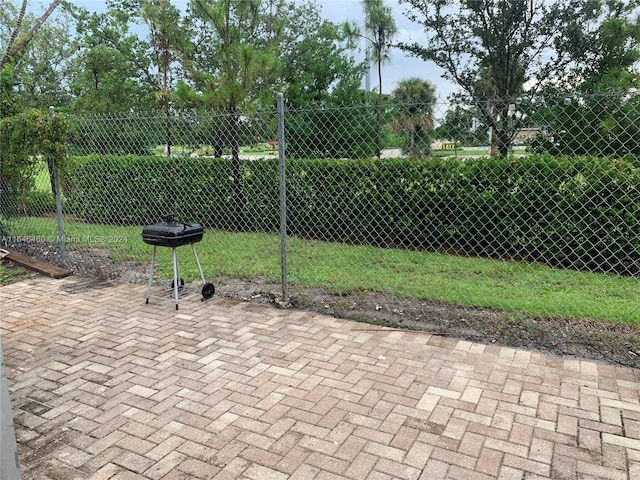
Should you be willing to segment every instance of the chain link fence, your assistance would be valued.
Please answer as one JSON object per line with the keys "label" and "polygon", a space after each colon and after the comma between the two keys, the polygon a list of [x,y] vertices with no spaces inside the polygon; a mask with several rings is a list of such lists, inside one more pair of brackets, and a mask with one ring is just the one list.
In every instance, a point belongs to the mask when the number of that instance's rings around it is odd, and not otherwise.
{"label": "chain link fence", "polygon": [[[69,159],[60,165],[62,214],[57,220],[53,173],[44,160],[16,189],[3,177],[1,216],[3,244],[86,273],[135,282],[145,282],[152,249],[141,241],[142,226],[161,221],[166,213],[207,228],[198,252],[205,274],[221,294],[282,302],[367,321],[363,329],[392,325],[483,341],[546,349],[639,367],[640,363],[640,96],[602,95],[472,100],[461,98],[427,104],[394,104],[271,110],[205,116],[185,113],[149,118],[76,118]],[[199,277],[187,254],[180,267],[186,281],[197,281]],[[160,283],[172,278],[169,253],[160,258]]]}

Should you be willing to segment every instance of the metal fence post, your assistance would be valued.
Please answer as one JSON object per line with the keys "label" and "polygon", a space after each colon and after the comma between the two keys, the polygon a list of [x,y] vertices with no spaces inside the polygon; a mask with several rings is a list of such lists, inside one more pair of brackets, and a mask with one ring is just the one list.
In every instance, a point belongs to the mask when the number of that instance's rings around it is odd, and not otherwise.
{"label": "metal fence post", "polygon": [[288,290],[287,255],[287,235],[286,202],[286,176],[285,167],[284,116],[284,102],[283,93],[279,92],[277,96],[278,126],[279,165],[279,179],[280,201],[280,226],[281,248],[281,271],[282,301],[286,303],[289,297]]}
{"label": "metal fence post", "polygon": [[[47,159],[53,162],[52,168],[56,206],[56,213],[58,238],[61,260],[64,265],[66,265],[65,238],[64,237],[63,212],[62,207],[62,196],[61,192],[59,171],[57,159]],[[50,117],[52,122],[55,115],[55,108],[50,105],[49,110]]]}

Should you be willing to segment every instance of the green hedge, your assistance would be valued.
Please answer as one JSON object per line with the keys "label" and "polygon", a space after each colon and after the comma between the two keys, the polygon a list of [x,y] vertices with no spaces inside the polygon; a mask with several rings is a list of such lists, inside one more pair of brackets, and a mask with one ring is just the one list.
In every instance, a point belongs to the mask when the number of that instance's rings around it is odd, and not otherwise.
{"label": "green hedge", "polygon": [[[65,173],[67,212],[92,223],[99,223],[123,225],[143,225],[159,222],[164,213],[175,213],[177,218],[197,222],[209,227],[232,230],[236,229],[234,188],[231,161],[209,158],[171,158],[152,156],[90,156],[74,158],[71,166]],[[261,161],[241,164],[241,172],[245,212],[260,209],[261,216],[252,215],[243,230],[261,230],[272,231],[279,225],[278,196],[278,161]]]}
{"label": "green hedge", "polygon": [[[558,158],[547,156],[532,156],[514,159],[430,159],[418,162],[404,159],[378,160],[289,160],[287,168],[288,233],[307,238],[356,244],[450,251],[460,254],[543,262],[553,266],[640,276],[640,166],[636,160],[589,158]],[[278,231],[279,224],[278,160],[241,161],[241,174],[243,219],[234,218],[238,198],[235,193],[230,159],[139,157],[76,157],[66,179],[68,205],[74,214],[91,222],[142,225],[158,221],[161,213],[169,212],[212,228],[259,231]]]}

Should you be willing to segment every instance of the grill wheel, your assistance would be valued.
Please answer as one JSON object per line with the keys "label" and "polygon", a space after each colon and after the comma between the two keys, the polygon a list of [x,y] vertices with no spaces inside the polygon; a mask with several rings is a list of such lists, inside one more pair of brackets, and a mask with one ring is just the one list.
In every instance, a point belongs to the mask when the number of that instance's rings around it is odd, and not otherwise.
{"label": "grill wheel", "polygon": [[215,292],[215,288],[213,284],[209,283],[205,283],[202,288],[202,294],[203,300],[211,298],[214,294]]}

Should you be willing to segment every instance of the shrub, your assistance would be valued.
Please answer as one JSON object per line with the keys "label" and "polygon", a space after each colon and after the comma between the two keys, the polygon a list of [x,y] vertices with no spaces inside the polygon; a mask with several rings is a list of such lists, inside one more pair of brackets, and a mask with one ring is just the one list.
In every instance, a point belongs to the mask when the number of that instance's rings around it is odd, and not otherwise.
{"label": "shrub", "polygon": [[[640,274],[640,169],[636,160],[531,156],[517,159],[428,159],[420,162],[406,159],[370,160],[290,160],[287,166],[287,213],[289,234],[305,238],[388,247],[452,251],[468,255],[542,262],[558,267],[635,275]],[[122,157],[77,157],[66,179],[68,204],[75,214],[91,222],[142,225],[158,221],[163,213],[174,213],[180,218],[195,221],[216,229],[234,229],[236,205],[231,160],[204,158]],[[243,229],[254,231],[279,231],[278,160],[241,161]]]}
{"label": "shrub", "polygon": [[1,200],[0,205],[0,215],[11,216],[24,211],[31,212],[35,205],[35,179],[42,160],[51,168],[55,166],[64,170],[67,158],[67,144],[74,131],[68,116],[59,114],[52,117],[47,113],[32,109],[28,109],[14,116],[0,120],[0,191]]}
{"label": "shrub", "polygon": [[[233,230],[235,226],[233,215],[235,210],[232,168],[232,161],[228,159],[145,156],[91,156],[75,158],[65,177],[67,203],[69,212],[90,222],[123,225],[143,225],[158,222],[163,214],[174,213],[178,219],[196,221],[208,227],[229,230]],[[248,228],[255,230],[272,230],[279,225],[278,210],[278,169],[277,160],[249,162],[242,165],[245,210],[262,212],[259,220],[251,216]],[[263,174],[272,176],[268,180],[251,173],[256,168]]]}

